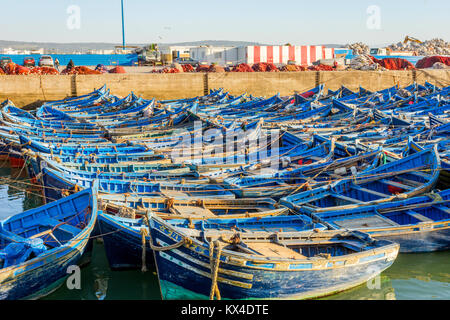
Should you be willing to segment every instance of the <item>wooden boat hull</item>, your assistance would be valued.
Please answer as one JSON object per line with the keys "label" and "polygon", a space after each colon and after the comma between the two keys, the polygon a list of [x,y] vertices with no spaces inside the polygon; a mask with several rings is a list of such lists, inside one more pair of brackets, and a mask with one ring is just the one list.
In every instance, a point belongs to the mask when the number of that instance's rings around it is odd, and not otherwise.
{"label": "wooden boat hull", "polygon": [[88,242],[88,238],[84,241],[79,243],[76,248],[73,248],[62,251],[55,260],[51,259],[47,259],[43,258],[39,263],[29,267],[22,267],[16,268],[7,273],[0,272],[0,299],[4,300],[33,299],[37,299],[47,295],[57,289],[66,279],[69,275],[67,272],[69,266],[76,265],[82,256]]}
{"label": "wooden boat hull", "polygon": [[[11,264],[0,269],[0,299],[14,300],[23,299],[36,299],[46,295],[58,288],[69,275],[68,268],[79,263],[84,253],[88,251],[92,242],[90,237],[96,225],[97,217],[96,187],[92,189],[83,191],[59,202],[50,204],[40,208],[33,209],[9,218],[2,222],[2,228],[0,237],[2,250],[9,244],[13,242],[18,243],[31,239],[36,240],[40,237],[51,247],[33,258],[29,258],[23,262],[17,263],[13,255]],[[41,234],[42,230],[50,231],[55,240],[47,239],[45,235]],[[70,225],[77,222],[85,225],[84,229],[76,228]],[[18,232],[24,236],[34,234],[25,238],[17,236]],[[74,229],[78,232],[74,236],[70,236]],[[69,219],[64,223],[59,222],[65,218]],[[79,216],[81,212],[85,212],[85,216]],[[57,229],[64,225],[66,229]],[[7,229],[19,230],[12,232]]]}
{"label": "wooden boat hull", "polygon": [[[142,265],[142,236],[139,230],[129,227],[128,227],[112,216],[104,213],[100,213],[98,219],[98,224],[100,232],[103,236],[104,247],[110,268],[115,269],[141,269]],[[146,254],[145,265],[148,267],[154,266],[153,252],[148,245],[150,239],[147,235],[146,240]]]}
{"label": "wooden boat hull", "polygon": [[[385,232],[380,230],[372,232],[368,232],[373,238],[392,241],[400,245],[400,253],[424,253],[437,251],[450,250],[450,227],[447,222],[447,227],[438,228],[437,230],[432,227],[418,228],[416,226],[392,231],[389,235],[385,235]],[[442,223],[435,223],[438,225]]]}
{"label": "wooden boat hull", "polygon": [[[359,258],[359,262],[350,262],[350,258],[340,266],[320,268],[316,269],[312,264],[292,264],[284,268],[268,259],[266,263],[246,260],[234,259],[228,256],[220,259],[220,266],[218,276],[218,288],[223,299],[303,299],[320,297],[348,289],[364,283],[377,275],[390,266],[397,256],[398,246],[375,250],[366,257]],[[155,251],[155,256],[163,299],[208,299],[211,287],[211,276],[208,249],[194,244],[166,251]],[[169,228],[152,220],[153,225],[151,229],[153,244],[160,247],[176,244],[183,237]],[[184,290],[174,290],[180,287]]]}

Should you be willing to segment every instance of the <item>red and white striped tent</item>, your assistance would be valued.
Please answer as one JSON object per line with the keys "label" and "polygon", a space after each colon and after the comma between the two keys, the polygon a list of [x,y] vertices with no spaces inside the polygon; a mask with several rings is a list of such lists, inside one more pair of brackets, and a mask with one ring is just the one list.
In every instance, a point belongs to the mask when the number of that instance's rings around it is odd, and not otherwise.
{"label": "red and white striped tent", "polygon": [[286,64],[290,61],[295,61],[296,64],[301,65],[312,65],[312,63],[320,59],[330,59],[334,58],[334,48],[326,48],[323,46],[246,46],[246,63],[251,65],[252,64],[260,62],[265,62],[277,64],[281,63]]}

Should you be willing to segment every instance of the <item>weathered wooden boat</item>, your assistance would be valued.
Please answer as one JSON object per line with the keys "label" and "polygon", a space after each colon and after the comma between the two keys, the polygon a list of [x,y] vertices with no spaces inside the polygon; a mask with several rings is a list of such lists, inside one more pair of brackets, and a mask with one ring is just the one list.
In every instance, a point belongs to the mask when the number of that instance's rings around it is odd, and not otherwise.
{"label": "weathered wooden boat", "polygon": [[331,149],[331,157],[326,157],[321,160],[313,162],[306,156],[301,161],[306,163],[296,168],[290,168],[267,174],[252,174],[245,176],[225,178],[223,181],[226,187],[240,197],[255,197],[266,196],[277,198],[309,189],[315,187],[353,175],[357,173],[369,170],[377,166],[381,161],[382,156],[384,155],[380,149],[358,155],[341,158],[333,158],[334,148]]}
{"label": "weathered wooden boat", "polygon": [[97,220],[97,209],[96,188],[85,190],[50,204],[24,212],[8,218],[0,223],[0,259],[1,263],[0,276],[0,299],[32,299],[44,296],[57,289],[65,280],[68,275],[68,267],[76,265],[85,251]]}
{"label": "weathered wooden boat", "polygon": [[[99,228],[104,237],[104,243],[109,263],[112,268],[141,268],[143,258],[147,264],[153,264],[153,257],[150,247],[146,248],[145,258],[142,254],[142,243],[143,231],[141,227],[143,226],[142,217],[150,210],[166,219],[187,219],[191,221],[202,220],[206,218],[235,219],[250,217],[261,218],[267,216],[276,216],[288,213],[288,208],[276,208],[274,201],[270,199],[244,200],[211,199],[197,200],[180,200],[157,198],[102,194],[101,201],[104,214],[99,219]],[[147,231],[146,242],[150,241]],[[269,222],[264,225],[269,227]],[[125,203],[130,207],[124,207]]]}
{"label": "weathered wooden boat", "polygon": [[163,299],[208,299],[217,296],[224,299],[295,299],[314,298],[342,291],[366,282],[379,274],[393,263],[398,253],[398,244],[383,240],[374,240],[365,234],[357,232],[328,231],[310,232],[254,232],[240,233],[226,239],[220,233],[199,231],[195,237],[191,228],[188,236],[183,229],[174,226],[156,216],[149,217],[152,246],[156,262],[161,291]]}
{"label": "weathered wooden boat", "polygon": [[333,182],[327,185],[318,187],[308,191],[297,193],[281,199],[281,203],[292,208],[301,208],[306,211],[311,212],[320,212],[340,210],[346,210],[368,205],[408,198],[430,191],[435,185],[439,176],[440,168],[440,159],[435,145],[433,148],[426,149],[399,160],[387,163],[374,169],[363,172],[354,176]]}
{"label": "weathered wooden boat", "polygon": [[[121,216],[120,210],[124,211],[123,208],[118,210],[113,205],[108,205],[102,214],[101,223],[99,219],[100,229],[108,235],[104,241],[108,259],[110,266],[115,269],[132,268],[142,268],[142,238],[143,232],[142,228],[145,224],[143,217],[145,213],[137,214],[131,217],[129,212],[128,217]],[[241,230],[246,232],[257,230],[264,230],[268,232],[282,229],[287,231],[324,230],[324,226],[320,224],[314,224],[311,219],[305,216],[288,216],[283,215],[277,216],[249,218],[229,219],[222,218],[218,219],[197,220],[177,219],[170,220],[171,224],[177,226],[188,226],[195,229],[202,230],[219,229],[226,232],[233,230]],[[145,246],[145,265],[154,265],[153,254],[150,246]],[[151,238],[145,234],[147,244]],[[108,230],[120,230],[115,232],[108,232]]]}
{"label": "weathered wooden boat", "polygon": [[383,239],[393,241],[400,244],[400,252],[406,253],[417,252],[429,252],[450,249],[450,190],[446,190],[439,193],[433,193],[407,199],[350,209],[315,213],[310,213],[315,221],[319,221],[332,229],[358,230],[369,234],[376,239]]}
{"label": "weathered wooden boat", "polygon": [[98,181],[98,185],[99,191],[104,193],[119,194],[138,196],[160,196],[177,199],[204,199],[208,198],[221,199],[234,199],[235,195],[229,191],[218,185],[202,184],[176,183],[172,183],[165,181],[144,182],[140,181],[112,180],[94,180],[68,175],[49,168],[43,168],[40,180],[42,184],[46,203],[57,200],[80,189],[92,187],[95,181]]}
{"label": "weathered wooden boat", "polygon": [[71,155],[73,156],[79,154],[89,155],[94,154],[114,154],[116,153],[123,154],[144,153],[151,154],[154,152],[147,147],[122,144],[101,144],[97,145],[93,144],[81,144],[67,145],[61,144],[60,146],[52,145],[47,145],[34,141],[27,137],[21,135],[19,136],[21,144],[25,147],[37,152],[59,155]]}

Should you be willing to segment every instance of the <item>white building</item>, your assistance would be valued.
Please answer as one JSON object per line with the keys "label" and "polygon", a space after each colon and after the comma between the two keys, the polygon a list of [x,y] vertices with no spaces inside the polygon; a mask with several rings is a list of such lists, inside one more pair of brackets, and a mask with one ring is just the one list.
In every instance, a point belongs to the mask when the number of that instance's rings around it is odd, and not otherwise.
{"label": "white building", "polygon": [[205,64],[210,64],[214,63],[219,65],[223,65],[236,64],[240,59],[239,51],[245,52],[243,50],[244,47],[231,47],[201,46],[199,47],[195,47],[190,49],[190,57],[193,59]]}
{"label": "white building", "polygon": [[290,62],[300,65],[312,65],[312,63],[320,59],[329,59],[334,58],[334,49],[321,46],[256,46],[234,47],[223,47],[202,46],[198,47],[194,47],[190,49],[190,57],[202,63],[209,64],[215,63],[221,65],[233,65],[241,63],[246,63],[251,65],[255,63],[264,62],[278,64],[286,64]]}

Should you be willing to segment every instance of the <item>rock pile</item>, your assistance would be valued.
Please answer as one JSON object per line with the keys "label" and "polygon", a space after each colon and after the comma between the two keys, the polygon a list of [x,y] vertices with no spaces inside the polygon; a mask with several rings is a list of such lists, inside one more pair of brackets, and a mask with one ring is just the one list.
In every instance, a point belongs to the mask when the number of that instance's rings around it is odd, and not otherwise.
{"label": "rock pile", "polygon": [[351,49],[353,50],[353,54],[356,55],[369,54],[370,52],[370,47],[365,44],[361,42],[357,42],[359,43],[348,44],[347,43],[346,48]]}
{"label": "rock pile", "polygon": [[450,44],[442,39],[436,39],[438,38],[434,39],[428,40],[421,43],[414,42],[410,42],[406,43],[400,42],[399,43],[390,45],[389,48],[394,51],[413,51],[417,53],[417,55],[421,56],[444,55],[450,55]]}

